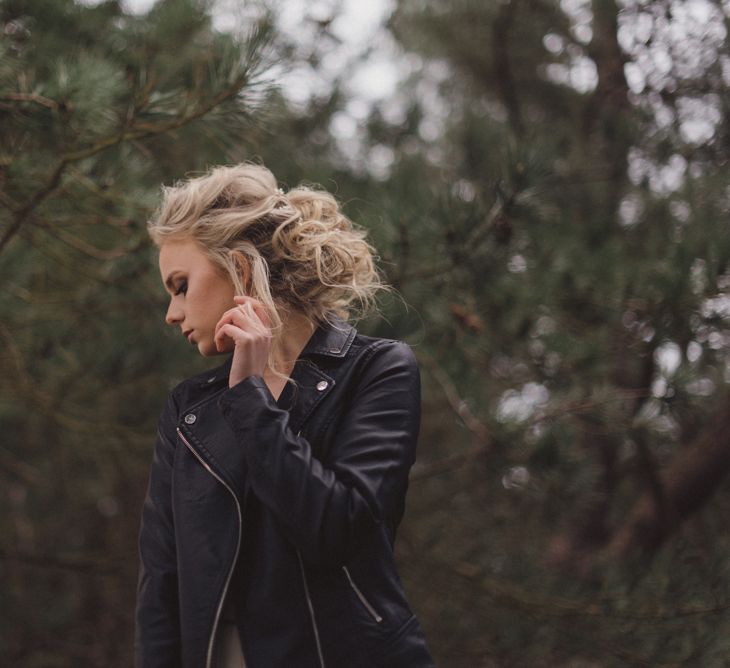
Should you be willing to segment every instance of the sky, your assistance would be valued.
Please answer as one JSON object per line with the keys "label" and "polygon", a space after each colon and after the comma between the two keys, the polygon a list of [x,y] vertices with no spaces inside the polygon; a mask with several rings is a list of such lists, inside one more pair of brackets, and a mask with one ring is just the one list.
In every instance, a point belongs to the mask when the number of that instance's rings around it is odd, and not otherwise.
{"label": "sky", "polygon": [[[393,0],[280,0],[268,3],[281,8],[276,14],[280,27],[285,34],[305,43],[307,34],[313,32],[317,20],[327,20],[337,13],[337,19],[329,26],[329,30],[339,42],[332,40],[319,72],[305,67],[292,72],[278,74],[277,80],[288,98],[295,103],[304,103],[314,94],[320,93],[327,89],[330,81],[338,77],[369,49],[371,53],[367,60],[348,74],[348,92],[368,105],[388,97],[396,89],[399,77],[395,51],[388,43],[388,37],[382,29],[382,24],[392,8]],[[215,0],[214,25],[221,30],[230,30],[241,24],[240,17],[246,5],[238,0]],[[146,13],[157,0],[123,0],[124,8],[135,13]],[[96,0],[87,0],[87,4],[94,4]]]}

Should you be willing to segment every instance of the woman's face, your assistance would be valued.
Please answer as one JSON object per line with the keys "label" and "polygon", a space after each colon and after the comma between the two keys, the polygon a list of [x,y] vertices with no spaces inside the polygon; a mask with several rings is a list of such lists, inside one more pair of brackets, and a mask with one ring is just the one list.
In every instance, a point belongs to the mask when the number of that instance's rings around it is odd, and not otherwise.
{"label": "woman's face", "polygon": [[225,311],[235,306],[233,299],[235,292],[232,282],[208,258],[195,241],[187,239],[171,239],[164,242],[160,249],[159,264],[162,280],[171,297],[165,320],[168,324],[179,326],[182,333],[191,344],[197,345],[199,351],[204,357],[218,354],[214,339],[215,326]]}

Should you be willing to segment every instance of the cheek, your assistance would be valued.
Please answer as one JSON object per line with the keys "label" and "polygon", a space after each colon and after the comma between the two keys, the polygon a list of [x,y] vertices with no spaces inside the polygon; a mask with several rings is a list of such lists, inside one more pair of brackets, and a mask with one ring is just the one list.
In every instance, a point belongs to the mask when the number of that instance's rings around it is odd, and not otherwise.
{"label": "cheek", "polygon": [[223,296],[211,299],[210,297],[203,296],[200,303],[199,312],[202,316],[201,320],[205,322],[205,327],[210,330],[211,335],[213,334],[215,327],[225,312],[235,305],[232,299],[230,301]]}
{"label": "cheek", "polygon": [[223,315],[227,311],[235,306],[233,299],[233,290],[224,285],[223,287],[219,285],[215,291],[211,291],[208,296],[208,308],[212,318],[218,321]]}
{"label": "cheek", "polygon": [[233,298],[233,287],[216,275],[207,275],[201,280],[197,282],[194,291],[188,292],[188,306],[198,314],[199,325],[212,331],[224,313],[235,305]]}

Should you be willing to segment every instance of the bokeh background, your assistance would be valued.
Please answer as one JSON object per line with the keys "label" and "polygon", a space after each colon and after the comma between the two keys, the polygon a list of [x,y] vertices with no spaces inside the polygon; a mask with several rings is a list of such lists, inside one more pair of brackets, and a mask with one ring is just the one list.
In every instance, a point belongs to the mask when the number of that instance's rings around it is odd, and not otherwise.
{"label": "bokeh background", "polygon": [[424,397],[422,435],[397,549],[401,574],[439,665],[446,668],[668,666],[730,666],[730,219],[730,61],[728,0],[284,0],[267,2],[0,0],[0,664],[25,668],[122,667],[131,666],[138,523],[159,411],[171,386],[208,365],[162,322],[166,301],[144,226],[164,184],[219,163],[262,160],[288,188],[305,180],[335,192],[350,217],[369,231],[386,278],[400,293],[381,302],[382,318],[359,323],[363,332],[408,340],[421,362]]}

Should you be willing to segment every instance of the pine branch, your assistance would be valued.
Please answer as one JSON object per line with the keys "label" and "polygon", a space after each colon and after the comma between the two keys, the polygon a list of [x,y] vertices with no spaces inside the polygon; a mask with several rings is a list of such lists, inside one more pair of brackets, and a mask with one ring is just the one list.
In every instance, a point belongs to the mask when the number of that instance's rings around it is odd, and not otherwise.
{"label": "pine branch", "polygon": [[625,351],[638,343],[619,324],[614,337],[617,342],[611,375],[614,386],[620,389],[620,396],[626,399],[626,416],[621,422],[612,418],[610,428],[602,431],[594,430],[584,435],[581,442],[586,458],[596,458],[602,472],[586,506],[578,511],[565,529],[551,540],[551,562],[557,565],[587,569],[591,561],[590,555],[603,548],[613,535],[609,522],[619,480],[617,470],[619,444],[616,438],[617,429],[632,434],[637,447],[638,472],[641,476],[641,483],[652,496],[660,511],[664,506],[664,491],[657,463],[651,452],[642,429],[635,427],[635,420],[647,397],[651,397],[651,384],[655,374],[655,345],[646,345],[639,341],[642,362],[638,375],[629,364]]}
{"label": "pine branch", "polygon": [[492,30],[494,70],[494,77],[507,112],[510,125],[516,137],[522,137],[524,133],[524,124],[519,100],[517,96],[518,88],[515,84],[515,80],[512,71],[509,47],[512,42],[510,31],[514,22],[515,12],[519,2],[515,1],[502,3],[497,11],[497,15],[492,25]]}
{"label": "pine branch", "polygon": [[[133,441],[146,441],[149,435],[111,422],[97,422],[77,418],[57,408],[60,399],[41,390],[38,385],[29,373],[21,352],[16,343],[10,331],[4,324],[0,323],[0,337],[13,362],[15,369],[17,381],[17,389],[21,398],[40,413],[61,427],[69,431],[82,434],[103,434],[108,437],[114,436]],[[88,412],[86,407],[76,407],[77,412],[83,414]]]}
{"label": "pine branch", "polygon": [[[47,97],[40,95],[20,93],[8,93],[0,96],[0,101],[24,102],[31,102],[55,111],[60,107],[59,103]],[[15,107],[11,105],[1,105],[5,108],[11,110]]]}
{"label": "pine branch", "polygon": [[53,225],[49,221],[38,222],[49,234],[80,253],[90,258],[103,261],[107,261],[117,259],[142,247],[147,242],[144,238],[138,242],[136,249],[131,249],[124,243],[117,247],[110,250],[101,249],[57,225]]}
{"label": "pine branch", "polygon": [[23,461],[4,447],[0,445],[0,466],[7,472],[21,480],[28,485],[40,485],[44,481],[44,477],[40,471],[35,467]]}
{"label": "pine branch", "polygon": [[66,153],[57,164],[46,184],[34,194],[26,204],[14,212],[14,220],[0,238],[0,253],[20,230],[30,214],[34,210],[55,191],[67,167],[71,164],[94,156],[120,144],[161,135],[181,128],[201,118],[237,94],[249,79],[249,73],[245,72],[235,79],[233,83],[190,113],[182,115],[165,122],[140,124],[120,133],[101,139],[89,147]]}
{"label": "pine branch", "polygon": [[637,550],[656,551],[689,517],[703,508],[726,478],[730,470],[730,403],[727,396],[724,404],[711,423],[696,439],[694,443],[681,452],[661,478],[662,496],[658,504],[654,490],[646,491],[627,515],[624,524],[616,533],[602,556],[609,559],[624,558]]}
{"label": "pine branch", "polygon": [[56,189],[67,164],[66,160],[62,160],[53,171],[48,183],[35,194],[25,205],[15,212],[14,220],[5,232],[0,239],[0,254],[14,236],[19,232],[23,224],[31,212]]}
{"label": "pine branch", "polygon": [[446,373],[429,355],[421,351],[419,358],[425,367],[439,384],[450,406],[473,435],[475,440],[478,445],[468,450],[425,465],[417,464],[410,477],[412,481],[425,479],[439,474],[452,471],[486,454],[492,449],[493,445],[488,427],[473,414],[466,401],[459,395],[458,390]]}
{"label": "pine branch", "polygon": [[420,550],[418,559],[427,563],[430,569],[450,572],[476,586],[498,603],[535,615],[551,617],[588,617],[618,621],[672,622],[679,619],[720,614],[730,610],[730,601],[725,600],[709,604],[685,606],[674,608],[661,605],[645,606],[625,606],[625,599],[613,599],[603,598],[596,602],[590,602],[547,594],[541,594],[532,589],[528,589],[519,585],[507,582],[502,578],[497,578],[486,575],[484,567],[464,561],[452,563],[443,562],[431,556],[426,559],[423,555],[429,550]]}
{"label": "pine branch", "polygon": [[89,575],[117,575],[124,566],[127,559],[122,557],[114,559],[108,558],[98,558],[68,557],[53,555],[36,554],[20,551],[12,551],[0,549],[0,562],[17,564],[46,570],[50,569],[74,572]]}

